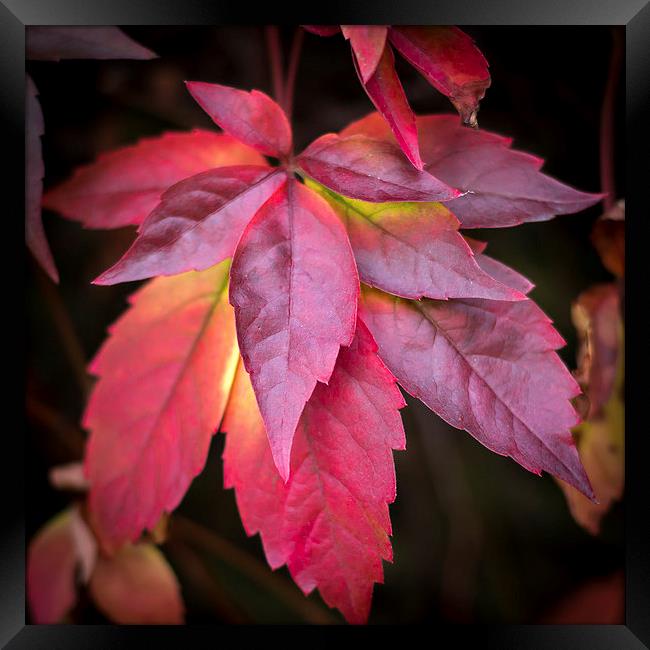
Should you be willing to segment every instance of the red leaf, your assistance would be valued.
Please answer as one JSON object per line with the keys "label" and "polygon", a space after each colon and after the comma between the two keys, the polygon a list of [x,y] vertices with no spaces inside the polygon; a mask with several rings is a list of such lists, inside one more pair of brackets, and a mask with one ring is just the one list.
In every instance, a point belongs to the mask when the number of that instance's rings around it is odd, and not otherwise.
{"label": "red leaf", "polygon": [[169,133],[141,140],[137,143],[100,155],[95,162],[78,168],[70,179],[47,192],[43,199],[43,205],[71,219],[79,221],[87,228],[115,228],[130,225],[140,225],[158,203],[163,192],[176,183],[188,177],[213,168],[238,164],[265,165],[265,159],[254,150],[226,135],[200,130],[184,133]]}
{"label": "red leaf", "polygon": [[72,609],[77,599],[75,580],[75,574],[77,563],[77,554],[72,534],[70,511],[65,511],[49,522],[39,531],[29,545],[27,560],[27,596],[33,622],[37,624],[50,624],[59,623],[66,613]]}
{"label": "red leaf", "polygon": [[291,458],[291,477],[285,485],[276,472],[248,377],[240,365],[222,428],[227,434],[224,455],[224,480],[226,487],[234,487],[243,524],[248,534],[260,533],[268,561],[273,569],[286,563],[293,578],[306,594],[317,587],[326,603],[341,610],[350,623],[363,623],[368,618],[373,582],[383,582],[382,559],[392,561],[390,541],[391,528],[387,504],[395,500],[395,477],[391,449],[405,449],[405,438],[399,411],[405,404],[392,376],[376,355],[376,345],[366,327],[360,321],[350,348],[342,348],[328,385],[318,384],[306,406],[296,432]]}
{"label": "red leaf", "polygon": [[90,593],[97,607],[112,621],[118,624],[134,624],[138,625],[159,624],[182,624],[184,620],[184,608],[180,593],[180,587],[173,571],[160,551],[152,544],[125,545],[114,557],[100,557],[89,585]]}
{"label": "red leaf", "polygon": [[213,169],[191,177],[176,184],[164,193],[158,206],[142,223],[136,240],[122,258],[112,267],[95,280],[94,284],[107,285],[162,275],[172,275],[191,270],[204,270],[232,256],[238,241],[246,225],[261,206],[285,179],[285,175],[268,167],[250,166],[237,166]]}
{"label": "red leaf", "polygon": [[394,56],[390,47],[386,47],[374,74],[365,82],[357,64],[357,72],[369,97],[377,109],[382,115],[393,132],[395,139],[406,156],[416,168],[421,171],[424,165],[420,155],[416,119],[411,109],[396,71],[394,63]]}
{"label": "red leaf", "polygon": [[326,37],[334,36],[339,33],[340,29],[338,25],[302,25],[303,28],[309,32],[319,36]]}
{"label": "red leaf", "polygon": [[477,297],[507,300],[519,300],[525,297],[495,280],[478,266],[470,248],[458,232],[459,222],[442,203],[368,203],[346,198],[310,181],[312,187],[326,199],[345,224],[355,256],[361,280],[367,284],[399,296],[418,299],[424,296],[439,299],[458,297]]}
{"label": "red leaf", "polygon": [[163,512],[173,510],[184,495],[191,481],[203,468],[211,438],[221,419],[238,359],[233,314],[227,300],[228,263],[223,263],[206,271],[153,280],[131,297],[131,307],[110,329],[110,335],[91,364],[90,371],[99,377],[84,414],[84,425],[90,432],[85,465],[90,484],[89,507],[105,547],[117,546],[124,541],[135,540],[144,529],[153,529]]}
{"label": "red leaf", "polygon": [[[577,212],[597,203],[603,196],[578,191],[540,172],[543,161],[537,157],[508,149],[512,140],[481,130],[469,129],[459,125],[454,115],[430,115],[418,118],[421,151],[426,170],[443,181],[465,192],[446,206],[459,218],[462,228],[501,227],[516,225],[525,222],[549,220],[555,215]],[[372,114],[346,127],[340,134],[343,139],[361,135],[394,143],[394,138],[378,114]]]}
{"label": "red leaf", "polygon": [[235,309],[239,347],[254,388],[268,435],[275,462],[283,478],[288,480],[291,444],[300,415],[317,382],[328,382],[341,345],[349,346],[354,333],[358,295],[358,278],[355,263],[344,228],[325,201],[292,178],[275,193],[259,211],[243,233],[232,263],[230,300]]}
{"label": "red leaf", "polygon": [[390,41],[409,62],[420,71],[431,84],[450,99],[459,112],[464,122],[475,126],[479,101],[483,98],[485,91],[490,85],[490,78],[487,62],[470,37],[456,27],[393,26],[389,31]]}
{"label": "red leaf", "polygon": [[290,124],[283,109],[267,95],[256,90],[249,92],[221,85],[201,82],[186,82],[188,91],[215,123],[232,136],[262,153],[271,156],[281,158],[290,154],[292,147],[292,137]]}
{"label": "red leaf", "polygon": [[527,469],[540,475],[542,469],[561,478],[593,499],[593,493],[579,459],[570,430],[580,420],[568,400],[580,393],[579,387],[554,351],[565,343],[533,301],[503,302],[476,299],[441,301],[407,301],[364,288],[361,311],[379,346],[379,354],[404,388],[422,401],[452,426],[466,430],[492,451],[511,457]]}
{"label": "red leaf", "polygon": [[27,26],[26,31],[26,59],[57,61],[61,59],[76,59],[83,58],[106,59],[151,59],[157,56],[154,52],[140,45],[124,34],[119,28],[110,26],[82,27]]}
{"label": "red leaf", "polygon": [[445,201],[460,196],[459,192],[428,173],[419,171],[407,162],[399,149],[393,143],[373,139],[360,135],[341,137],[335,134],[326,134],[315,141],[298,157],[297,162],[305,173],[336,192],[345,196],[372,202],[405,201]]}
{"label": "red leaf", "polygon": [[384,51],[388,31],[386,26],[372,25],[361,25],[357,26],[349,25],[342,25],[341,30],[346,40],[349,40],[358,65],[361,77],[363,83],[367,83],[375,71]]}
{"label": "red leaf", "polygon": [[43,227],[41,211],[42,180],[44,175],[44,167],[43,163],[40,138],[44,131],[43,115],[37,97],[38,92],[31,78],[27,75],[26,80],[26,149],[25,156],[26,190],[26,205],[25,228],[26,242],[29,249],[40,264],[54,282],[59,282],[58,274]]}

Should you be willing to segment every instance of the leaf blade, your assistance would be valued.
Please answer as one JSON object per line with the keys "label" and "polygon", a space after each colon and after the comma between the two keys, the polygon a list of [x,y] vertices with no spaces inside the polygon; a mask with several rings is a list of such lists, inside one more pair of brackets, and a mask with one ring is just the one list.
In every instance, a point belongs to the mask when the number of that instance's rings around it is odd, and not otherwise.
{"label": "leaf blade", "polygon": [[28,59],[56,61],[63,59],[91,58],[96,59],[152,59],[158,57],[155,53],[134,41],[118,28],[113,26],[71,27],[33,26],[29,25],[26,30],[26,55]]}
{"label": "leaf blade", "polygon": [[256,90],[249,92],[217,84],[186,81],[186,86],[191,95],[216,124],[233,137],[266,155],[281,158],[290,154],[292,147],[292,136],[290,124],[283,109],[266,94]]}
{"label": "leaf blade", "polygon": [[340,345],[349,345],[354,333],[358,292],[358,277],[352,253],[343,227],[324,200],[293,179],[288,179],[261,208],[243,233],[234,256],[231,273],[230,301],[235,309],[239,347],[254,388],[266,426],[275,461],[282,476],[288,479],[290,452],[293,435],[303,408],[318,381],[327,382],[333,369]]}
{"label": "leaf blade", "polygon": [[93,284],[106,285],[158,276],[168,276],[193,270],[202,271],[232,256],[241,235],[247,224],[260,207],[284,181],[284,175],[268,167],[237,166],[213,169],[180,181],[164,193],[159,204],[142,223],[135,241],[119,261],[96,279]]}
{"label": "leaf blade", "polygon": [[274,568],[287,564],[291,575],[306,594],[317,587],[328,606],[339,608],[351,623],[364,623],[368,616],[373,582],[383,582],[382,560],[393,560],[389,537],[391,530],[387,504],[395,499],[395,477],[391,450],[405,448],[405,439],[399,411],[405,404],[392,376],[376,355],[376,346],[366,327],[359,321],[354,341],[349,348],[342,348],[329,385],[319,384],[305,408],[293,447],[291,477],[285,485],[275,470],[250,382],[244,369],[240,368],[222,428],[226,433],[224,456],[224,482],[226,487],[234,487],[243,524],[249,535],[260,533],[269,564]]}
{"label": "leaf blade", "polygon": [[346,40],[349,40],[358,65],[362,81],[365,85],[375,72],[384,51],[386,43],[388,30],[386,26],[374,25],[342,25],[341,30]]}
{"label": "leaf blade", "polygon": [[[460,190],[459,196],[448,202],[447,206],[460,221],[462,228],[490,228],[514,226],[525,222],[546,221],[557,215],[578,212],[600,201],[603,195],[578,191],[540,172],[543,159],[510,149],[511,140],[487,131],[462,127],[452,115],[428,115],[417,118],[420,137],[420,148],[426,171]],[[395,140],[379,115],[371,114],[347,126],[340,134],[343,138],[362,135],[391,143]]]}
{"label": "leaf blade", "polygon": [[90,593],[99,610],[115,623],[123,625],[159,625],[182,624],[184,620],[184,607],[177,578],[164,556],[153,544],[144,543],[135,545],[125,545],[112,558],[100,557],[89,585]]}
{"label": "leaf blade", "polygon": [[512,458],[529,471],[539,474],[544,470],[567,481],[592,499],[593,494],[569,430],[580,421],[569,400],[581,391],[554,351],[565,343],[550,325],[550,321],[532,301],[504,302],[476,299],[441,301],[407,301],[364,287],[360,310],[378,344],[380,356],[405,390],[421,400],[449,424],[467,431],[489,449]]}
{"label": "leaf blade", "polygon": [[342,195],[370,202],[405,201],[447,201],[460,195],[458,191],[430,174],[418,170],[406,161],[401,151],[391,143],[357,135],[342,137],[332,134],[326,134],[315,141],[297,157],[297,162],[303,172],[325,186]]}
{"label": "leaf blade", "polygon": [[476,114],[479,104],[491,82],[487,61],[469,36],[456,27],[392,26],[389,32],[390,41],[407,60],[437,89],[450,98],[465,123],[476,126]]}
{"label": "leaf blade", "polygon": [[136,539],[144,529],[152,530],[163,513],[171,511],[177,506],[192,480],[203,468],[211,438],[221,420],[237,361],[237,350],[233,316],[226,294],[229,263],[225,262],[206,271],[152,280],[132,296],[130,309],[110,328],[110,334],[90,366],[90,372],[99,377],[84,413],[83,424],[90,434],[85,461],[85,470],[90,482],[89,508],[104,546],[110,548]]}
{"label": "leaf blade", "polygon": [[397,142],[404,153],[416,169],[422,171],[424,166],[419,150],[418,135],[415,115],[411,109],[396,71],[392,49],[386,46],[373,74],[365,81],[361,70],[355,58],[355,68],[365,90],[374,105],[384,118],[391,129]]}
{"label": "leaf blade", "polygon": [[25,160],[26,192],[25,199],[26,203],[25,230],[26,243],[35,258],[53,281],[58,284],[59,276],[45,233],[42,221],[41,200],[43,186],[44,166],[42,157],[41,138],[44,132],[44,125],[42,111],[37,98],[38,92],[30,76],[26,76],[26,141]]}
{"label": "leaf blade", "polygon": [[418,299],[424,297],[443,299],[465,297],[479,297],[500,300],[523,300],[523,295],[494,279],[480,267],[462,236],[458,232],[458,221],[442,203],[371,203],[345,198],[309,180],[309,186],[326,199],[346,227],[355,256],[361,280],[366,284],[405,298]]}
{"label": "leaf blade", "polygon": [[26,582],[28,603],[33,621],[37,624],[57,624],[74,606],[77,600],[77,593],[75,581],[75,572],[77,564],[77,555],[72,532],[72,515],[70,510],[65,510],[42,527],[30,542],[27,554]]}
{"label": "leaf blade", "polygon": [[168,132],[158,136],[140,139],[137,143],[100,154],[94,162],[77,168],[70,178],[46,192],[43,198],[43,206],[56,211],[66,218],[80,222],[85,228],[109,229],[141,224],[158,203],[164,191],[186,178],[210,169],[230,165],[265,165],[265,160],[258,152],[226,135],[196,129],[185,133]]}

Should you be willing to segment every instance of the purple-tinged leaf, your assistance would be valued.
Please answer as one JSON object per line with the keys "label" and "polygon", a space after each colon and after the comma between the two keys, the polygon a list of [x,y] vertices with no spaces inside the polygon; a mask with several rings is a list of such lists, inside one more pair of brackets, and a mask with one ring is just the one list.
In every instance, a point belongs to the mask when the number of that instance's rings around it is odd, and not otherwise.
{"label": "purple-tinged leaf", "polygon": [[[511,139],[481,130],[462,127],[454,115],[430,115],[417,118],[420,141],[420,149],[427,172],[462,191],[459,197],[446,205],[459,218],[462,228],[505,227],[527,222],[550,220],[556,215],[578,212],[600,201],[603,195],[578,191],[540,172],[543,160],[535,156],[510,149]],[[375,113],[353,123],[341,132],[342,139],[362,135],[387,142],[395,142],[394,137],[379,115]]]}
{"label": "purple-tinged leaf", "polygon": [[579,386],[554,351],[565,344],[550,321],[532,301],[507,302],[475,299],[440,301],[408,301],[371,289],[363,289],[360,312],[378,344],[380,356],[405,390],[421,400],[450,425],[466,430],[490,450],[511,457],[528,470],[538,474],[543,470],[569,483],[591,498],[593,494],[570,432],[580,419],[568,400],[580,394]]}
{"label": "purple-tinged leaf", "polygon": [[251,166],[232,166],[213,169],[181,181],[164,193],[159,204],[140,226],[137,239],[119,261],[95,280],[95,284],[106,285],[163,275],[173,275],[191,270],[202,271],[232,256],[238,241],[244,229],[260,207],[286,179],[286,175],[269,167]]}
{"label": "purple-tinged leaf", "polygon": [[476,127],[476,114],[479,103],[490,84],[490,77],[487,62],[470,37],[456,27],[433,26],[392,26],[389,31],[390,41],[409,62],[420,71],[431,84],[450,99],[459,112],[464,122]]}
{"label": "purple-tinged leaf", "polygon": [[295,430],[304,407],[318,381],[326,383],[330,377],[341,345],[348,346],[354,335],[359,286],[354,258],[343,226],[324,199],[291,178],[264,204],[244,231],[234,256],[231,271],[230,300],[235,309],[237,333],[241,355],[252,382],[269,439],[275,464],[284,480],[289,478],[291,448]]}
{"label": "purple-tinged leaf", "polygon": [[202,82],[186,82],[187,89],[196,101],[218,126],[233,137],[266,155],[281,158],[290,154],[292,147],[292,136],[290,124],[283,109],[267,95],[257,90],[246,91],[221,85]]}
{"label": "purple-tinged leaf", "polygon": [[464,238],[474,253],[475,260],[481,268],[489,275],[501,283],[518,291],[526,296],[535,286],[531,281],[521,274],[505,264],[483,253],[488,244],[469,237]]}
{"label": "purple-tinged leaf", "polygon": [[387,45],[373,75],[365,83],[356,60],[355,65],[360,79],[369,97],[392,131],[399,146],[415,168],[421,171],[424,165],[419,150],[417,126],[415,116],[411,109],[398,76],[395,69],[394,58],[391,48]]}
{"label": "purple-tinged leaf", "polygon": [[26,143],[25,164],[26,190],[25,197],[26,202],[25,227],[26,244],[38,262],[54,282],[59,282],[59,277],[45,233],[42,221],[41,204],[44,170],[41,146],[41,136],[44,131],[43,115],[37,97],[38,92],[31,78],[27,75],[26,82]]}
{"label": "purple-tinged leaf", "polygon": [[150,59],[158,57],[155,53],[132,40],[117,27],[109,26],[70,27],[50,26],[27,26],[26,31],[26,59],[58,61],[62,59],[78,59],[82,58],[103,59]]}
{"label": "purple-tinged leaf", "polygon": [[446,201],[459,196],[460,192],[432,175],[414,168],[394,144],[357,135],[343,138],[335,134],[326,134],[315,141],[298,157],[297,163],[304,172],[323,185],[342,195],[370,202],[413,201],[421,202]]}
{"label": "purple-tinged leaf", "polygon": [[499,300],[524,300],[523,295],[494,279],[477,264],[470,248],[458,231],[458,221],[442,203],[369,203],[343,197],[309,180],[307,184],[326,199],[346,227],[355,256],[361,280],[365,283],[401,297],[418,299],[424,296],[439,299],[466,297],[478,297]]}

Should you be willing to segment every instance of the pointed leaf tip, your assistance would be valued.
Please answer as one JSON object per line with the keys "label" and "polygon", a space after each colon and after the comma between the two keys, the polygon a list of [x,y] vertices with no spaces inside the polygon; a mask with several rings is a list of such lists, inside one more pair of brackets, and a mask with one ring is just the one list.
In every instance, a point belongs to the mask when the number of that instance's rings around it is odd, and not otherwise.
{"label": "pointed leaf tip", "polygon": [[383,583],[382,561],[392,561],[390,538],[391,528],[388,506],[395,498],[395,475],[392,450],[405,448],[405,435],[399,411],[404,401],[393,377],[376,354],[376,344],[362,321],[358,319],[355,337],[349,346],[341,349],[328,385],[319,382],[307,403],[297,429],[291,454],[292,477],[284,484],[275,468],[248,374],[240,364],[222,426],[227,438],[223,455],[225,487],[234,487],[242,521],[248,535],[260,533],[269,564],[275,569],[286,564],[293,579],[306,595],[317,587],[328,606],[339,609],[350,623],[361,624],[368,619],[374,582]]}
{"label": "pointed leaf tip", "polygon": [[289,460],[294,433],[305,404],[317,383],[329,381],[341,345],[349,345],[354,334],[359,285],[355,262],[344,227],[323,199],[294,179],[288,179],[259,210],[243,232],[233,259],[230,277],[230,300],[235,309],[239,347],[254,389],[278,470],[285,480],[289,475]]}
{"label": "pointed leaf tip", "polygon": [[186,81],[186,86],[191,95],[216,124],[232,136],[266,155],[278,158],[288,156],[292,149],[292,136],[291,127],[286,114],[282,108],[266,94],[256,90],[250,92],[218,84],[193,81]]}

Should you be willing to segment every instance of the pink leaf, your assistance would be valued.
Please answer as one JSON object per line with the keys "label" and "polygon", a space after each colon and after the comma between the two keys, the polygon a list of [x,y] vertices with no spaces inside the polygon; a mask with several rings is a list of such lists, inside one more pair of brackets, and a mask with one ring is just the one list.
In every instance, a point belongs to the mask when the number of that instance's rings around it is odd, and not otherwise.
{"label": "pink leaf", "polygon": [[43,115],[37,97],[38,92],[31,78],[27,75],[26,82],[26,144],[25,163],[26,185],[26,205],[25,226],[26,244],[36,259],[54,282],[59,282],[58,274],[43,227],[41,211],[42,180],[44,175],[44,168],[41,147],[41,136],[44,131]]}
{"label": "pink leaf", "polygon": [[249,92],[221,85],[201,82],[186,82],[187,90],[216,124],[233,137],[266,155],[281,158],[290,154],[292,147],[292,137],[290,124],[285,113],[280,106],[264,93],[256,90]]}
{"label": "pink leaf", "polygon": [[485,91],[490,85],[490,78],[487,62],[470,37],[456,27],[408,26],[395,26],[390,28],[389,35],[391,42],[408,61],[421,72],[431,84],[450,99],[459,112],[464,122],[475,126],[479,101],[483,98]]}
{"label": "pink leaf", "polygon": [[82,58],[105,59],[151,59],[157,56],[154,52],[140,45],[127,36],[118,27],[109,26],[75,27],[28,26],[26,30],[26,59],[57,61],[61,59],[77,59]]}
{"label": "pink leaf", "polygon": [[297,162],[302,170],[320,183],[342,195],[371,202],[406,201],[446,201],[459,196],[459,192],[430,174],[416,170],[404,157],[401,151],[393,143],[373,139],[360,135],[341,137],[334,134],[326,134],[315,141],[298,157]]}
{"label": "pink leaf", "polygon": [[411,109],[396,71],[394,63],[394,56],[390,47],[385,48],[374,74],[365,82],[357,64],[357,72],[370,99],[389,125],[399,146],[415,168],[421,171],[424,165],[420,155],[416,119]]}
{"label": "pink leaf", "polygon": [[[460,219],[462,228],[505,227],[527,222],[548,220],[556,215],[578,212],[598,202],[603,195],[580,192],[538,171],[543,163],[540,158],[510,149],[511,140],[483,130],[471,129],[459,125],[454,115],[429,115],[417,119],[420,138],[420,148],[426,171],[464,192],[446,206]],[[378,114],[372,114],[348,126],[340,133],[343,138],[362,135],[394,143],[394,138]]]}
{"label": "pink leaf", "polygon": [[569,400],[580,393],[580,389],[555,352],[564,342],[551,325],[550,321],[532,301],[504,302],[476,299],[441,301],[407,301],[369,289],[364,291],[361,311],[379,346],[379,354],[404,388],[422,401],[452,426],[466,430],[493,452],[511,457],[528,470],[538,474],[543,470],[561,478],[593,499],[593,494],[569,430],[580,421]]}
{"label": "pink leaf", "polygon": [[115,623],[122,624],[150,625],[157,624],[182,624],[184,620],[184,607],[181,597],[179,584],[173,571],[160,551],[152,544],[125,545],[114,557],[100,557],[90,583],[90,593],[99,610]]}
{"label": "pink leaf", "polygon": [[230,300],[235,309],[239,347],[254,388],[268,435],[275,462],[282,477],[288,480],[291,444],[300,415],[317,382],[328,382],[341,345],[349,346],[354,333],[358,295],[358,276],[352,252],[343,226],[323,199],[291,178],[262,207],[244,231],[233,259],[231,274]]}
{"label": "pink leaf", "polygon": [[99,377],[85,411],[83,424],[90,431],[85,466],[90,483],[89,506],[98,532],[106,549],[136,539],[144,529],[153,529],[163,513],[176,508],[193,478],[203,469],[211,438],[218,426],[224,410],[238,358],[233,313],[227,301],[228,262],[205,271],[152,280],[132,296],[130,309],[110,328],[110,335],[91,364],[90,371]]}
{"label": "pink leaf", "polygon": [[233,166],[210,170],[181,181],[164,193],[159,204],[140,226],[137,239],[118,262],[93,282],[97,284],[107,285],[162,275],[172,275],[191,270],[204,270],[232,256],[240,236],[246,225],[261,206],[285,179],[285,175],[268,167],[250,166]]}
{"label": "pink leaf", "polygon": [[458,232],[458,221],[444,205],[439,203],[370,203],[349,199],[314,184],[315,188],[329,203],[344,223],[354,252],[361,280],[365,283],[401,297],[418,299],[424,296],[432,298],[477,297],[507,300],[519,300],[525,297],[495,280],[477,264],[470,248]]}
{"label": "pink leaf", "polygon": [[77,565],[77,555],[71,528],[71,512],[66,510],[50,521],[37,533],[30,543],[27,555],[27,597],[33,622],[37,624],[57,624],[74,606],[77,599],[75,574]]}
{"label": "pink leaf", "polygon": [[346,40],[349,40],[358,65],[361,77],[363,83],[367,83],[375,71],[384,51],[387,37],[387,27],[378,25],[361,25],[357,26],[349,25],[342,25],[341,30]]}
{"label": "pink leaf", "polygon": [[382,560],[393,560],[389,537],[392,532],[387,504],[395,500],[395,477],[391,449],[405,449],[405,439],[399,411],[404,402],[393,377],[376,355],[376,345],[366,327],[359,321],[354,340],[349,348],[342,348],[328,385],[319,384],[307,403],[296,432],[291,458],[291,477],[285,485],[276,472],[248,376],[240,366],[222,428],[227,434],[224,455],[224,479],[226,487],[234,487],[243,524],[249,536],[260,532],[268,561],[273,569],[286,564],[293,578],[306,594],[317,587],[326,603],[339,609],[351,623],[363,623],[367,620],[374,582],[383,582]]}
{"label": "pink leaf", "polygon": [[68,180],[47,192],[43,199],[43,205],[81,223],[86,227],[107,229],[140,224],[157,205],[163,192],[181,180],[207,170],[228,165],[265,165],[265,160],[258,152],[226,135],[200,130],[184,133],[166,133],[161,136],[143,139],[137,143],[100,155],[95,162],[78,168]]}

